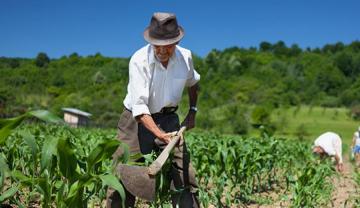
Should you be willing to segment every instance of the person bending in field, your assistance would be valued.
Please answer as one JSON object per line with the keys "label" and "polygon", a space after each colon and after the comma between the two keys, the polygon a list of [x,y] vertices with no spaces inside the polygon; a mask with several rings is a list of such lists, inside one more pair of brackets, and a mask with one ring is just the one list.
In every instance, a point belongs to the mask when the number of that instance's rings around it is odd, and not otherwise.
{"label": "person bending in field", "polygon": [[360,166],[360,125],[358,128],[358,131],[355,132],[353,138],[352,145],[352,149],[355,159],[356,165],[359,166]]}
{"label": "person bending in field", "polygon": [[325,156],[330,156],[335,158],[337,171],[342,172],[343,170],[342,149],[342,141],[339,135],[335,133],[331,132],[327,132],[322,134],[314,141],[313,149],[313,153],[318,154],[323,158]]}

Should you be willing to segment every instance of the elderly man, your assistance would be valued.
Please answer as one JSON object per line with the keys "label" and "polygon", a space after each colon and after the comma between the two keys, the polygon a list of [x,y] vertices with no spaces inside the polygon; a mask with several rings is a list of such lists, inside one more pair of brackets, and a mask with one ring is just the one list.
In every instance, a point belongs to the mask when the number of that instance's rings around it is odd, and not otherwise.
{"label": "elderly man", "polygon": [[[186,117],[182,124],[191,130],[195,125],[195,121],[198,86],[200,75],[195,71],[192,60],[192,56],[190,51],[177,45],[184,35],[184,31],[182,27],[178,25],[177,20],[175,15],[170,13],[154,13],[151,19],[150,24],[144,31],[144,38],[149,44],[135,52],[130,61],[129,66],[129,82],[127,88],[127,94],[124,101],[125,107],[118,124],[118,138],[123,142],[129,145],[131,153],[137,153],[148,154],[152,151],[161,151],[171,139],[172,132],[179,130],[180,125],[178,116],[176,113],[177,108],[182,96],[183,89],[187,86],[189,97],[189,109]],[[197,184],[195,180],[195,172],[190,163],[190,159],[185,142],[181,142],[174,150],[174,157],[172,164],[170,175],[171,183],[170,188],[177,191],[172,196],[172,200],[173,206],[186,207],[199,207],[197,196]],[[120,194],[109,188],[107,198],[107,207],[121,207]],[[133,207],[135,202],[135,197],[126,191],[126,207]],[[115,160],[122,153],[120,148],[114,155]]]}
{"label": "elderly man", "polygon": [[342,173],[343,169],[342,150],[342,142],[340,137],[338,134],[331,132],[326,132],[318,137],[315,141],[313,147],[313,153],[319,154],[321,157],[328,156],[332,156],[335,158],[337,170]]}

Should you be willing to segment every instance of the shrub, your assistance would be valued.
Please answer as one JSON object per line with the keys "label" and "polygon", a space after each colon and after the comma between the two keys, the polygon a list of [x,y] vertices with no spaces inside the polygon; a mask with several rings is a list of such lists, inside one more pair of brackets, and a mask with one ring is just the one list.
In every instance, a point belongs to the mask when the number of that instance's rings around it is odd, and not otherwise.
{"label": "shrub", "polygon": [[351,118],[355,120],[360,120],[360,105],[356,105],[352,107],[350,113]]}

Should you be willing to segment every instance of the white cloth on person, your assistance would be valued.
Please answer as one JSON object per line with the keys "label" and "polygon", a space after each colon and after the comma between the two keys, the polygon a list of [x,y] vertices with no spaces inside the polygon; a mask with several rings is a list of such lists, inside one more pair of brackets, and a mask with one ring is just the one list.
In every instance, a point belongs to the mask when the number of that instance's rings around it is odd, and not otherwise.
{"label": "white cloth on person", "polygon": [[359,135],[360,132],[358,131],[357,130],[354,134],[355,142],[355,146],[360,146],[360,133]]}
{"label": "white cloth on person", "polygon": [[320,146],[325,152],[327,154],[331,156],[333,156],[338,155],[339,159],[339,163],[343,163],[342,156],[342,142],[340,137],[338,134],[331,132],[326,132],[318,137],[315,141],[314,144],[314,146]]}

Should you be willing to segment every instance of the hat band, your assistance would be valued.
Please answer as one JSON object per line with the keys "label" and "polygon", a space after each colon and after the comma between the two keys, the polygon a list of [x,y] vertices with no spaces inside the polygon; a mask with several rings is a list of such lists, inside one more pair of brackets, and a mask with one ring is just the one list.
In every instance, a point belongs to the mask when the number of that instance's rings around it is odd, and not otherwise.
{"label": "hat band", "polygon": [[155,39],[158,39],[163,40],[175,38],[179,36],[180,35],[180,31],[178,28],[176,31],[170,32],[163,31],[157,30],[149,30],[149,36]]}

